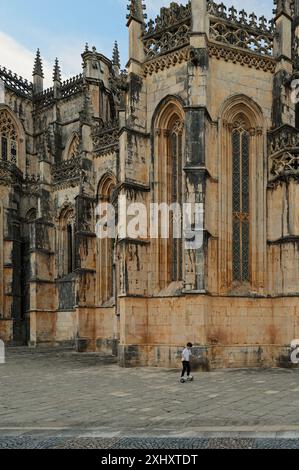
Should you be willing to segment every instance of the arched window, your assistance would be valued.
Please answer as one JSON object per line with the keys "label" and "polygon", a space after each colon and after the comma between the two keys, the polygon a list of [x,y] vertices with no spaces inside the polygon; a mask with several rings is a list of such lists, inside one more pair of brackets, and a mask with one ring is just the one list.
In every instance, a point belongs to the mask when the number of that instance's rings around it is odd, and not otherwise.
{"label": "arched window", "polygon": [[62,211],[59,222],[58,254],[58,265],[59,277],[64,277],[74,272],[75,266],[74,243],[75,227],[74,216],[74,212],[72,208],[67,208]]}
{"label": "arched window", "polygon": [[4,161],[8,161],[15,164],[17,163],[18,149],[18,136],[16,126],[10,114],[6,110],[0,111],[0,139],[1,159]]}
{"label": "arched window", "polygon": [[[158,275],[160,288],[165,288],[169,283],[182,281],[183,275],[183,267],[182,218],[183,188],[182,184],[183,174],[183,145],[184,123],[184,113],[179,103],[174,99],[170,99],[164,106],[155,121],[155,144],[154,167],[155,197],[155,202],[159,204],[175,205],[180,208],[178,212],[170,211],[169,222],[169,236],[167,240],[159,237],[157,251],[157,265],[160,266]],[[177,234],[174,232],[175,227]]]}
{"label": "arched window", "polygon": [[[182,140],[184,125],[181,119],[177,119],[177,116],[174,116],[173,122],[170,123],[170,130],[169,143],[170,147],[169,154],[169,158],[170,174],[173,179],[170,181],[172,200],[169,202],[179,204],[182,208],[182,170],[183,148],[183,144]],[[174,226],[173,221],[173,213],[171,216],[170,232],[172,243],[171,251],[172,265],[172,281],[180,281],[182,278],[182,238],[174,238],[173,229]]]}
{"label": "arched window", "polygon": [[79,156],[80,141],[80,137],[78,133],[77,132],[71,134],[67,141],[65,149],[63,156],[64,161],[73,159],[74,158]]}
{"label": "arched window", "polygon": [[236,121],[234,125],[234,129],[232,133],[232,157],[233,161],[232,166],[232,212],[233,218],[232,222],[233,226],[233,247],[232,251],[233,273],[233,281],[245,282],[249,282],[251,278],[250,273],[250,194],[249,190],[250,186],[250,136],[244,121]]}
{"label": "arched window", "polygon": [[267,232],[266,221],[266,196],[265,192],[267,177],[265,161],[265,140],[263,115],[258,105],[246,95],[236,95],[231,97],[223,104],[221,114],[221,128],[219,134],[219,147],[220,151],[219,170],[219,250],[218,254],[219,270],[219,289],[220,293],[247,294],[253,291],[262,293],[265,286],[265,278],[267,258],[266,247]]}
{"label": "arched window", "polygon": [[[113,238],[98,239],[97,256],[97,286],[99,302],[102,304],[109,301],[115,297],[115,280],[116,276],[115,255],[115,239]],[[106,174],[101,180],[98,187],[97,198],[97,204],[103,204],[108,203],[113,205],[114,202],[113,197],[116,184],[116,178],[111,174]]]}

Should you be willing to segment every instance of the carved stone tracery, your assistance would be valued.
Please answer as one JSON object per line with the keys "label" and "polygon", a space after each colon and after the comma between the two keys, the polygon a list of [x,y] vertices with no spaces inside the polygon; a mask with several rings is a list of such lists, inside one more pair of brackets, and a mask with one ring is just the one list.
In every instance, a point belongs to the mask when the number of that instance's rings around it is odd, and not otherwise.
{"label": "carved stone tracery", "polygon": [[10,162],[14,164],[18,163],[17,162],[18,148],[18,136],[16,126],[11,115],[5,110],[0,112],[0,154],[1,160]]}
{"label": "carved stone tracery", "polygon": [[298,131],[290,126],[286,125],[269,134],[268,144],[269,162],[270,167],[269,170],[272,177],[276,177],[288,175],[299,175],[299,138]]}
{"label": "carved stone tracery", "polygon": [[107,149],[107,147],[117,147],[119,142],[119,124],[118,120],[113,120],[106,123],[102,123],[92,129],[92,139],[94,148],[94,152],[98,154]]}

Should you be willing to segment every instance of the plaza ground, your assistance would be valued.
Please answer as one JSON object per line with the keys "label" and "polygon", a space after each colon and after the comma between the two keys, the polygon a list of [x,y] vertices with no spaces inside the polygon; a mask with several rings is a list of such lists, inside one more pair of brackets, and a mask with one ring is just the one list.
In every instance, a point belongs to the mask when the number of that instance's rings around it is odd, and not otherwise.
{"label": "plaza ground", "polygon": [[17,348],[7,350],[6,364],[0,366],[0,448],[54,448],[58,447],[77,448],[194,448],[227,447],[231,448],[248,447],[299,447],[299,369],[288,369],[220,370],[215,372],[195,374],[195,382],[183,385],[179,383],[179,370],[155,369],[123,369],[118,366],[115,358],[92,354],[81,355],[65,350],[35,350]]}

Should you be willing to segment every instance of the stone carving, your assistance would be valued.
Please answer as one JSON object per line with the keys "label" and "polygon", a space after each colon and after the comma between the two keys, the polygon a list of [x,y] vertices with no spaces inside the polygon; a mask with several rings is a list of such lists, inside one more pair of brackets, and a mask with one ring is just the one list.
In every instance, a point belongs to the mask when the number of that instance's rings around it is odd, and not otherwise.
{"label": "stone carving", "polygon": [[267,33],[257,34],[244,28],[236,27],[231,24],[225,24],[221,22],[212,22],[210,28],[210,39],[235,47],[246,49],[259,54],[271,56],[273,55],[273,37]]}
{"label": "stone carving", "polygon": [[263,16],[259,18],[253,13],[249,14],[243,9],[240,12],[233,6],[228,9],[223,3],[218,4],[213,1],[208,1],[208,11],[210,15],[228,21],[232,25],[233,25],[247,29],[255,30],[258,33],[267,33],[274,34],[274,20],[267,21],[267,19]]}
{"label": "stone carving", "polygon": [[103,149],[107,150],[107,147],[118,146],[119,142],[119,124],[118,120],[114,120],[106,123],[101,123],[101,124],[93,128],[92,135],[93,144],[95,153],[100,153]]}
{"label": "stone carving", "polygon": [[72,96],[80,92],[82,92],[83,82],[83,74],[80,74],[76,76],[63,82],[61,88],[61,98],[68,98],[66,97]]}
{"label": "stone carving", "polygon": [[3,160],[11,162],[15,165],[17,163],[18,149],[18,137],[17,132],[14,121],[9,113],[5,110],[0,113],[0,136],[1,152],[1,156]]}
{"label": "stone carving", "polygon": [[74,158],[79,156],[80,140],[80,135],[77,133],[75,133],[72,141],[68,151],[68,155],[67,158],[70,159]]}
{"label": "stone carving", "polygon": [[[208,11],[211,16],[210,39],[214,41],[226,44],[231,47],[236,47],[248,50],[255,53],[263,55],[272,56],[273,52],[274,23],[273,20],[269,21],[263,16],[259,18],[253,13],[248,15],[244,10],[239,12],[232,6],[229,10],[223,3],[219,4],[209,0],[208,5]],[[162,8],[159,14],[155,20],[150,20],[147,25],[143,36],[145,55],[148,60],[167,53],[189,44],[190,40],[191,26],[191,1],[185,6],[172,3],[169,8]]]}
{"label": "stone carving", "polygon": [[293,174],[299,174],[299,138],[298,131],[294,128],[288,125],[285,125],[276,131],[269,134],[268,143],[268,152],[270,156],[270,164],[271,166],[270,171],[273,176],[279,176]]}
{"label": "stone carving", "polygon": [[298,153],[285,152],[277,157],[272,158],[272,165],[271,172],[274,176],[278,176],[291,174],[295,174],[299,175],[299,150]]}
{"label": "stone carving", "polygon": [[156,58],[145,64],[143,70],[144,76],[151,75],[157,71],[167,69],[180,63],[188,61],[189,57],[189,47],[184,48],[180,49],[169,54]]}
{"label": "stone carving", "polygon": [[43,108],[49,106],[53,104],[55,100],[54,97],[54,89],[52,88],[50,88],[43,91],[43,92],[36,95],[33,100],[36,108],[39,109],[39,108]]}
{"label": "stone carving", "polygon": [[268,144],[268,149],[269,155],[273,155],[282,151],[296,147],[299,147],[299,138],[298,131],[294,128],[288,125],[284,125],[279,129],[277,131],[273,132],[269,135]]}
{"label": "stone carving", "polygon": [[295,4],[294,0],[274,0],[275,9],[273,11],[274,14],[277,15],[283,13],[284,13],[293,17],[294,17],[295,13]]}
{"label": "stone carving", "polygon": [[212,57],[214,56],[218,59],[224,59],[225,61],[229,61],[250,67],[273,73],[275,72],[275,67],[276,63],[274,59],[270,57],[266,56],[259,56],[251,53],[251,52],[243,50],[235,50],[227,46],[214,43],[209,43],[209,56]]}
{"label": "stone carving", "polygon": [[10,162],[4,162],[0,160],[0,179],[1,183],[7,185],[7,186],[11,185],[20,184],[22,183],[22,174],[15,164]]}
{"label": "stone carving", "polygon": [[155,22],[151,19],[146,26],[145,37],[158,33],[186,21],[189,22],[191,19],[191,5],[190,1],[186,6],[177,4],[172,2],[169,8],[161,8],[160,13],[161,14],[156,17]]}
{"label": "stone carving", "polygon": [[81,157],[74,157],[70,159],[62,162],[61,162],[53,167],[52,171],[52,175],[54,184],[62,183],[63,182],[68,181],[68,182],[80,179],[81,175]]}
{"label": "stone carving", "polygon": [[144,41],[144,48],[147,59],[157,56],[184,46],[189,44],[190,29],[190,25],[183,24],[178,27],[176,31],[166,31],[161,35],[150,38]]}
{"label": "stone carving", "polygon": [[143,12],[146,8],[145,3],[144,5],[143,0],[131,0],[129,5],[127,7],[128,12],[127,19],[129,20],[134,18],[135,19],[141,22],[143,22],[147,17],[147,15]]}
{"label": "stone carving", "polygon": [[144,42],[145,56],[149,59],[184,46],[189,44],[189,38],[191,30],[191,4],[190,2],[185,6],[172,3],[169,8],[161,8],[160,15],[159,14],[155,20],[156,21],[150,20],[146,28],[144,36]]}
{"label": "stone carving", "polygon": [[37,195],[39,190],[40,184],[40,177],[35,175],[25,175],[23,182],[23,191],[31,195]]}
{"label": "stone carving", "polygon": [[20,95],[27,98],[28,97],[32,97],[33,89],[33,85],[26,80],[14,73],[4,67],[0,67],[0,78],[4,83],[7,88],[18,93]]}

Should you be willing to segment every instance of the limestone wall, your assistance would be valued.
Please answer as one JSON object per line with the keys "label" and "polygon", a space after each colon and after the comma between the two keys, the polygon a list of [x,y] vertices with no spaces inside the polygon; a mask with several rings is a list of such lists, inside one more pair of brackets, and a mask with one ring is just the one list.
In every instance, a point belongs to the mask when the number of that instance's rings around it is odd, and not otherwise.
{"label": "limestone wall", "polygon": [[299,336],[299,306],[298,297],[269,299],[214,297],[191,295],[182,298],[139,299],[123,299],[120,333],[120,359],[123,365],[143,365],[177,367],[180,362],[179,352],[188,341],[193,342],[196,353],[196,365],[207,369],[216,367],[263,366],[274,366],[288,363],[286,352],[292,340]]}

